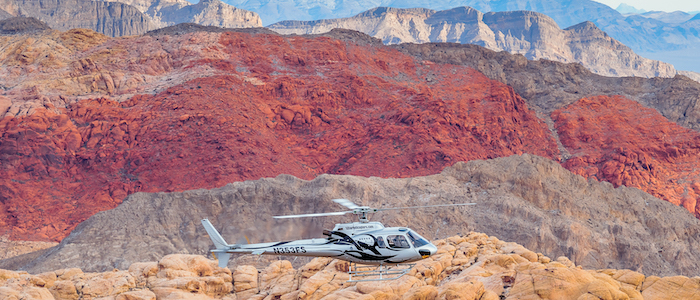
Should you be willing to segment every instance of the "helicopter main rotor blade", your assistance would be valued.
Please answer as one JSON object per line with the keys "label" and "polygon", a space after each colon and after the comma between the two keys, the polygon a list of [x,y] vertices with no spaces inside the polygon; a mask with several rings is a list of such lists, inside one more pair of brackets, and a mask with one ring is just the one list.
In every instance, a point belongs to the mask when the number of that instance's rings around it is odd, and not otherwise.
{"label": "helicopter main rotor blade", "polygon": [[394,210],[404,209],[421,208],[439,207],[456,206],[472,205],[476,205],[476,203],[460,203],[458,204],[443,204],[437,205],[417,206],[402,207],[388,208],[381,208],[377,209],[377,211]]}
{"label": "helicopter main rotor blade", "polygon": [[274,216],[272,217],[276,219],[295,218],[311,217],[328,216],[334,216],[343,215],[347,213],[352,213],[352,211],[344,211],[342,212],[338,212],[320,213],[306,214],[294,215],[290,215]]}
{"label": "helicopter main rotor blade", "polygon": [[350,209],[353,210],[360,207],[351,201],[347,199],[334,199],[331,201],[333,201]]}

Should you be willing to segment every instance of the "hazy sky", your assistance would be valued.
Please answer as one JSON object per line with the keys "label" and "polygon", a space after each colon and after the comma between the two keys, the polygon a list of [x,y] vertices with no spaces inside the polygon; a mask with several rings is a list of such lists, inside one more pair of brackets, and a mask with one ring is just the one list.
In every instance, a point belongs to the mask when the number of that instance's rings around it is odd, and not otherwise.
{"label": "hazy sky", "polygon": [[667,0],[663,1],[655,0],[594,0],[594,1],[605,4],[615,9],[622,3],[632,6],[638,9],[643,9],[649,11],[653,10],[670,12],[679,10],[682,11],[700,11],[700,0]]}

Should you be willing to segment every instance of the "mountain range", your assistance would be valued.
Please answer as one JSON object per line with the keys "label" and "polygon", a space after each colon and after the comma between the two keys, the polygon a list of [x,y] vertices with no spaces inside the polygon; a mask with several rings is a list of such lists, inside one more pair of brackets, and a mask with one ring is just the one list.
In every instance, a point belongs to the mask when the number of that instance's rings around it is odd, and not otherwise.
{"label": "mountain range", "polygon": [[[461,6],[468,6],[483,12],[498,12],[524,10],[539,12],[551,17],[563,29],[583,22],[590,21],[613,38],[628,46],[636,52],[648,56],[647,53],[656,53],[651,58],[672,63],[684,70],[700,72],[700,61],[691,55],[700,48],[700,17],[696,16],[682,23],[668,23],[636,14],[626,16],[603,4],[589,0],[499,0],[495,1],[475,0],[431,1],[396,1],[390,0],[376,1],[354,0],[340,0],[320,2],[304,0],[298,0],[286,2],[276,1],[232,0],[226,3],[245,9],[258,12],[263,20],[263,24],[267,25],[286,20],[300,20],[304,21],[350,17],[378,6],[401,8],[414,8],[418,7],[436,10],[446,10]],[[679,54],[671,51],[686,50],[688,54],[683,60],[670,61]]]}
{"label": "mountain range", "polygon": [[554,20],[543,14],[525,11],[488,13],[484,14],[470,7],[462,7],[441,11],[436,11],[425,9],[402,9],[381,7],[369,10],[350,18],[309,21],[283,21],[267,27],[282,34],[313,34],[327,32],[334,28],[342,28],[360,31],[380,39],[386,44],[439,42],[448,43],[476,44],[495,51],[506,51],[516,54],[521,54],[530,60],[545,59],[563,62],[577,62],[597,74],[611,76],[671,77],[677,73],[672,65],[643,58],[621,43],[613,39],[590,22],[584,22],[562,30],[557,25]]}
{"label": "mountain range", "polygon": [[[531,59],[550,59],[565,62],[579,62],[598,74],[613,76],[672,77],[678,72],[668,64],[643,58],[603,32],[589,21],[561,30],[551,18],[534,12],[509,12],[484,14],[470,8],[461,7],[438,12],[424,9],[401,9],[377,8],[348,19],[305,22],[288,21],[271,25],[273,29],[283,33],[316,33],[334,28],[348,28],[358,30],[381,38],[387,43],[412,42],[451,42],[474,43],[496,50],[522,54]],[[129,0],[119,3],[84,0],[68,5],[46,2],[5,0],[0,6],[18,16],[33,17],[47,22],[50,27],[62,30],[73,28],[89,28],[110,36],[141,34],[153,29],[184,22],[228,28],[261,26],[260,18],[254,13],[233,7],[216,0],[205,0],[193,5],[184,0],[174,1],[153,1]],[[680,73],[700,81],[700,75],[688,71]],[[109,7],[121,4],[118,10]]]}

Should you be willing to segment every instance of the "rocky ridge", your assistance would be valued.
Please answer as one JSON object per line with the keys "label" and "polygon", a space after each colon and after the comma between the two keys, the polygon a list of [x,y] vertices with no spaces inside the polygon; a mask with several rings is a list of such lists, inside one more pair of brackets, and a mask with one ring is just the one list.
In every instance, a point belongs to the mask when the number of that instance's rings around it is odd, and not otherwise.
{"label": "rocky ridge", "polygon": [[102,273],[87,273],[75,268],[54,270],[34,275],[23,272],[0,270],[0,295],[7,299],[77,299],[81,298],[144,299],[302,299],[457,299],[478,300],[515,299],[689,299],[700,291],[700,278],[647,276],[630,270],[603,269],[599,270],[584,270],[563,256],[554,260],[541,254],[533,252],[515,243],[509,243],[483,234],[471,232],[461,236],[454,236],[434,242],[438,247],[437,254],[421,261],[407,274],[396,280],[351,283],[346,272],[349,266],[347,262],[322,258],[318,258],[295,270],[289,261],[279,260],[259,269],[251,265],[240,265],[235,268],[219,268],[215,262],[202,256],[174,254],[166,256],[156,262],[141,262],[130,265],[127,271],[114,270]]}
{"label": "rocky ridge", "polygon": [[9,17],[11,18],[1,19],[0,22],[0,35],[28,34],[30,34],[39,31],[49,30],[50,28],[48,25],[40,21],[35,18],[29,17],[30,18],[22,17]]}
{"label": "rocky ridge", "polygon": [[271,29],[282,34],[317,34],[327,32],[335,28],[342,28],[360,31],[380,39],[386,44],[415,43],[427,43],[432,42],[474,44],[496,51],[507,51],[514,54],[521,54],[531,60],[545,59],[568,63],[578,62],[594,73],[606,76],[672,77],[677,73],[672,65],[644,58],[636,54],[629,48],[606,34],[589,21],[561,30],[553,19],[539,13],[526,11],[482,13],[470,7],[460,7],[442,11],[436,11],[422,8],[404,9],[380,7],[362,13],[350,18],[309,21],[284,21],[267,26]]}
{"label": "rocky ridge", "polygon": [[[138,193],[131,195],[117,208],[96,214],[82,223],[56,247],[35,255],[21,256],[2,261],[0,268],[25,270],[38,273],[60,268],[79,268],[90,271],[101,271],[127,268],[133,263],[146,259],[155,260],[172,253],[206,254],[212,245],[199,220],[208,217],[230,243],[248,236],[253,243],[316,237],[336,223],[351,221],[344,217],[336,217],[284,220],[271,219],[275,215],[336,211],[341,208],[328,199],[349,198],[360,204],[378,208],[472,202],[478,203],[470,208],[410,210],[376,214],[371,218],[388,226],[409,226],[430,240],[470,231],[477,231],[520,244],[551,257],[567,256],[576,264],[590,269],[623,268],[649,275],[674,275],[697,276],[699,259],[695,250],[699,245],[700,221],[680,207],[653,197],[635,188],[614,188],[608,183],[585,179],[568,171],[552,160],[525,154],[483,161],[460,162],[436,175],[399,179],[342,175],[322,175],[309,182],[287,175],[253,181],[236,182],[217,189],[188,191],[180,193]],[[239,263],[233,260],[230,265],[234,266]]]}

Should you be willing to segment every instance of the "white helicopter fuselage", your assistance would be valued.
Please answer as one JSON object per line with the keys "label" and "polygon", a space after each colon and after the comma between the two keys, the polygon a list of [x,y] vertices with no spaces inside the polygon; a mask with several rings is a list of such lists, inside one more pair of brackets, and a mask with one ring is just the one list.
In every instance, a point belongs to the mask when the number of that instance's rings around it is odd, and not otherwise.
{"label": "white helicopter fuselage", "polygon": [[436,253],[437,247],[410,229],[403,227],[395,227],[385,228],[380,222],[359,222],[339,224],[331,231],[323,231],[327,238],[318,238],[289,241],[251,244],[227,244],[207,219],[201,221],[217,248],[211,251],[219,260],[219,265],[224,268],[228,261],[230,253],[242,253],[264,255],[304,256],[317,257],[331,257],[355,263],[374,265],[387,265],[414,262],[428,257]]}

